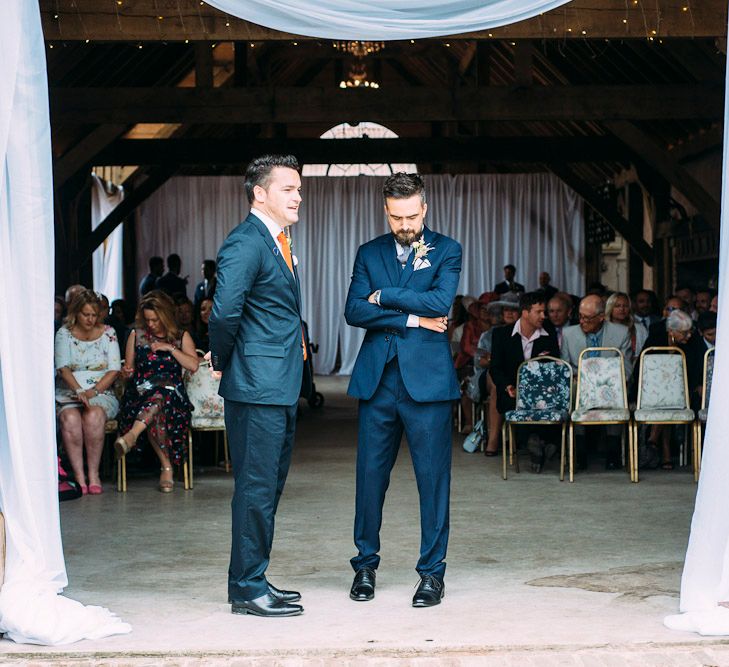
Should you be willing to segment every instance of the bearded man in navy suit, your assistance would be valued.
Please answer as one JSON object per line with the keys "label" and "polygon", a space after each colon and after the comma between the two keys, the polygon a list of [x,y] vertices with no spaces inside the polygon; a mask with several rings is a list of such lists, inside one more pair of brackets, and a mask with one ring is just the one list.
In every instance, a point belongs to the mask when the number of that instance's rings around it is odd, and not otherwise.
{"label": "bearded man in navy suit", "polygon": [[424,226],[426,210],[424,183],[417,174],[397,173],[386,179],[383,190],[385,211],[391,232],[359,247],[345,309],[347,324],[367,330],[351,378],[348,394],[359,399],[359,427],[356,478],[356,510],[353,536],[358,553],[351,561],[355,574],[349,597],[359,602],[374,599],[375,575],[379,562],[379,537],[384,499],[404,431],[407,438],[416,477],[420,501],[421,531],[420,557],[415,567],[421,579],[413,599],[414,607],[429,607],[440,603],[444,592],[445,559],[449,532],[449,504],[451,457],[451,405],[460,395],[447,336],[447,314],[457,291],[462,259],[461,244]]}

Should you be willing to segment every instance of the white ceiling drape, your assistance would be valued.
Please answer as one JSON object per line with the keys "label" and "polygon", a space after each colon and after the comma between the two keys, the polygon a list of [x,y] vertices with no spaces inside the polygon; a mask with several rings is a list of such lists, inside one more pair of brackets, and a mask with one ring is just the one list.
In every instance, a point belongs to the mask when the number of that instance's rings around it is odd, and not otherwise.
{"label": "white ceiling drape", "polygon": [[524,20],[566,4],[568,0],[207,0],[208,4],[229,14],[256,24],[292,34],[331,39],[362,40],[392,40],[426,38],[485,30]]}

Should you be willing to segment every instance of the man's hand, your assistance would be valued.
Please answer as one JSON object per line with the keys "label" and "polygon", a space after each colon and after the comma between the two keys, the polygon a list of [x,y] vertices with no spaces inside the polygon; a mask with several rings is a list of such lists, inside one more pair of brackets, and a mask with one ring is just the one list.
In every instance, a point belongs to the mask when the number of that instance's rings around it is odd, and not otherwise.
{"label": "man's hand", "polygon": [[516,390],[515,386],[511,385],[507,385],[506,390],[507,394],[512,398],[516,398]]}
{"label": "man's hand", "polygon": [[204,360],[208,361],[210,365],[210,373],[212,378],[218,380],[222,378],[222,371],[215,371],[213,368],[211,358],[211,352],[209,351],[203,356]]}
{"label": "man's hand", "polygon": [[419,317],[419,326],[439,333],[445,332],[448,326],[447,317],[443,316],[435,318]]}
{"label": "man's hand", "polygon": [[374,304],[376,304],[375,296],[376,292],[373,292],[368,298],[368,302]]}

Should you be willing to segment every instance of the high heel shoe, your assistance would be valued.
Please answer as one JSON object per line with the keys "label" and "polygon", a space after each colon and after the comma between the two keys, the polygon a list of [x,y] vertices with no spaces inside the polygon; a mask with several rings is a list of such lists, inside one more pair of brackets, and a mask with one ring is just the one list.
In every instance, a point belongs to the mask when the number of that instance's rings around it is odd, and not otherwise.
{"label": "high heel shoe", "polygon": [[[174,488],[174,480],[159,480],[159,491],[163,493],[171,493]],[[172,471],[174,469],[170,466],[164,466],[160,468],[162,472]]]}
{"label": "high heel shoe", "polygon": [[124,457],[133,447],[134,443],[130,445],[124,436],[119,436],[114,442],[114,447],[116,459],[118,460]]}

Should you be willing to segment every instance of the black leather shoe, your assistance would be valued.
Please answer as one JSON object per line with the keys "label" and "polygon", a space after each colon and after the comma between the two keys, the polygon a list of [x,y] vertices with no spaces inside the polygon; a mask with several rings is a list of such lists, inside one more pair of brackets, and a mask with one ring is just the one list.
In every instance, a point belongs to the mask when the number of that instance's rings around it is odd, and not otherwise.
{"label": "black leather shoe", "polygon": [[356,571],[352,586],[349,595],[352,600],[359,601],[368,601],[373,599],[375,594],[376,573],[375,570],[369,567],[363,567]]}
{"label": "black leather shoe", "polygon": [[413,598],[412,607],[431,607],[439,604],[444,596],[444,582],[431,575],[421,575],[421,580]]}
{"label": "black leather shoe", "polygon": [[296,591],[292,591],[282,590],[277,588],[270,583],[268,583],[268,588],[269,592],[273,597],[281,602],[289,603],[294,602],[301,600],[301,594]]}
{"label": "black leather shoe", "polygon": [[286,617],[299,615],[303,613],[303,606],[278,601],[270,592],[264,595],[251,601],[232,602],[232,606],[231,610],[233,614],[250,615],[265,617]]}
{"label": "black leather shoe", "polygon": [[[270,583],[268,583],[268,589],[270,594],[279,601],[288,602],[298,602],[301,598],[301,594],[296,591],[289,591],[278,589]],[[234,603],[232,598],[229,594],[228,601],[229,604]]]}

